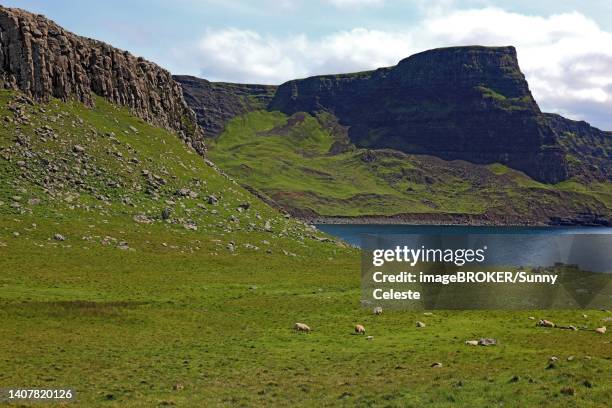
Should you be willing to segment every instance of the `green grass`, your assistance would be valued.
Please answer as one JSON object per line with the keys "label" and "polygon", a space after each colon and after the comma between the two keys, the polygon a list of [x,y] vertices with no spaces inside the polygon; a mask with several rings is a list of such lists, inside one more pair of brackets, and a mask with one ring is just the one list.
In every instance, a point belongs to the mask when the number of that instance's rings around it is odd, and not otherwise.
{"label": "green grass", "polygon": [[[359,257],[357,250],[311,238],[322,234],[265,206],[181,144],[174,135],[147,125],[99,98],[95,109],[58,101],[25,107],[29,125],[3,122],[0,140],[0,286],[0,387],[74,388],[79,406],[289,406],[508,406],[607,406],[611,396],[612,351],[608,335],[536,328],[530,314],[562,323],[598,327],[609,313],[598,311],[565,311],[529,312],[436,312],[430,317],[418,312],[387,312],[378,317],[360,306]],[[142,169],[164,176],[168,183],[149,193]],[[499,346],[468,348],[463,341],[481,337],[497,337]],[[78,166],[91,169],[94,164],[100,175],[82,176],[82,183],[69,179]],[[13,117],[5,108],[15,95],[3,90],[0,94],[0,116]],[[315,331],[298,335],[290,329],[297,320],[309,324]],[[364,324],[373,341],[351,334],[355,323]],[[186,186],[200,195],[196,198],[179,198],[175,191]],[[52,127],[56,138],[42,136],[39,130],[44,123]],[[164,207],[174,208],[169,221],[163,221],[159,215]],[[219,205],[210,206],[204,198],[211,193],[220,198]],[[72,151],[75,143],[84,146],[87,159]],[[545,369],[552,355],[560,358],[555,369]],[[137,214],[149,216],[151,223],[134,222]],[[574,387],[575,396],[561,394],[563,387]],[[428,323],[424,330],[413,327],[416,319]],[[238,204],[251,202],[249,210],[238,212]],[[56,172],[48,171],[45,159],[59,167]],[[131,250],[118,249],[118,241],[127,242]],[[196,231],[183,227],[188,221],[199,226]],[[308,140],[300,141],[306,151],[314,145]],[[52,239],[58,233],[65,236],[65,242]],[[430,368],[432,362],[442,362],[443,368]],[[265,231],[265,220],[271,224],[272,232]],[[227,249],[231,240],[236,250]]]}
{"label": "green grass", "polygon": [[553,186],[537,182],[522,173],[501,164],[479,165],[458,161],[445,161],[429,156],[408,155],[391,151],[370,151],[375,160],[363,160],[366,150],[353,148],[338,154],[329,154],[331,146],[335,143],[349,144],[346,134],[330,115],[314,117],[302,112],[289,117],[279,112],[256,111],[234,119],[227,124],[225,132],[211,143],[210,157],[222,168],[243,183],[254,187],[270,196],[283,207],[311,211],[323,216],[363,216],[367,215],[426,214],[512,215],[526,219],[537,218],[542,221],[542,214],[560,215],[589,210],[606,214],[612,210],[611,183],[601,183],[596,186],[573,180]]}

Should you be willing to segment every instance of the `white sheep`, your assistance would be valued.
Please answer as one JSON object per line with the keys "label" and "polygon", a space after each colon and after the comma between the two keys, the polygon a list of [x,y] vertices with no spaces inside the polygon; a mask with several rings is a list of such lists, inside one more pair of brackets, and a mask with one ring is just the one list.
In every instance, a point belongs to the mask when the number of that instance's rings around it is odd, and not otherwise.
{"label": "white sheep", "polygon": [[300,332],[310,332],[311,330],[309,326],[303,323],[295,323],[293,328],[294,328],[295,331]]}

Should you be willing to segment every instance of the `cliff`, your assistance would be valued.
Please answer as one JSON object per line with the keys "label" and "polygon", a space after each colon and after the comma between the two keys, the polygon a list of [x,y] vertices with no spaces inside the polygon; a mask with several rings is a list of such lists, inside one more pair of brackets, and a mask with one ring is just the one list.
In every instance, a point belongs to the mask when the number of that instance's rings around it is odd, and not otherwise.
{"label": "cliff", "polygon": [[547,122],[556,133],[558,142],[563,148],[565,152],[569,175],[587,181],[591,180],[612,181],[612,132],[600,130],[583,121],[575,121],[556,114],[546,113],[545,115]]}
{"label": "cliff", "polygon": [[46,101],[53,97],[63,100],[75,99],[91,106],[94,102],[93,93],[101,96],[114,103],[129,107],[135,115],[150,123],[176,132],[185,141],[201,153],[205,151],[202,133],[196,122],[195,115],[184,101],[181,89],[168,72],[155,64],[99,41],[78,36],[65,30],[43,16],[30,13],[19,9],[0,7],[0,84],[6,88],[18,89],[39,101]]}
{"label": "cliff", "polygon": [[472,46],[435,49],[410,56],[392,67],[352,74],[326,75],[290,81],[281,85],[268,108],[290,114],[301,111],[312,113],[323,110],[333,113],[342,125],[349,127],[349,137],[357,146],[372,148],[391,148],[409,153],[434,155],[446,159],[461,159],[476,163],[500,162],[519,170],[542,182],[556,182],[568,178],[568,168],[563,148],[557,141],[556,134],[538,107],[519,68],[515,49],[511,47],[487,47]]}
{"label": "cliff", "polygon": [[277,87],[268,85],[236,84],[232,83],[212,82],[191,76],[178,75],[173,78],[181,84],[186,102],[190,105],[196,114],[199,125],[204,129],[206,136],[217,136],[223,131],[225,123],[235,117],[259,109],[265,109],[273,97]]}

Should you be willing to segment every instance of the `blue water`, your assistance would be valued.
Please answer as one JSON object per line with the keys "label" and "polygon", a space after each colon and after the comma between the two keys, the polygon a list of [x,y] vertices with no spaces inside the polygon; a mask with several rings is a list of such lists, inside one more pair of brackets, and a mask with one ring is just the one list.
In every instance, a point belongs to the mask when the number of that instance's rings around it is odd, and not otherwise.
{"label": "blue water", "polygon": [[400,234],[430,234],[434,235],[439,234],[458,234],[462,235],[467,234],[549,234],[553,235],[574,234],[612,234],[612,228],[606,227],[510,227],[488,226],[449,226],[427,225],[407,225],[395,224],[391,225],[369,224],[317,224],[316,227],[322,231],[338,237],[351,244],[357,246],[361,246],[361,234],[374,234],[379,235]]}

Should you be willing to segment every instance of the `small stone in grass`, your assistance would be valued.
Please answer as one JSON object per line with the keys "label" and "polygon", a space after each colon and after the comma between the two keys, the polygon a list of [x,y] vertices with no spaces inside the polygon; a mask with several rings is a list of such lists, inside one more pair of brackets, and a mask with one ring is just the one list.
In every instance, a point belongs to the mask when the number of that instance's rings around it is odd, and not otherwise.
{"label": "small stone in grass", "polygon": [[430,367],[433,368],[439,368],[443,367],[442,363],[438,362],[433,362],[435,363],[432,363]]}
{"label": "small stone in grass", "polygon": [[162,211],[161,216],[163,220],[166,220],[170,218],[171,214],[171,209],[169,208],[164,208]]}
{"label": "small stone in grass", "polygon": [[482,346],[487,346],[496,345],[497,342],[496,339],[490,338],[481,338],[480,340],[479,338],[478,344]]}
{"label": "small stone in grass", "polygon": [[465,343],[467,345],[473,346],[477,346],[479,342],[477,341],[479,340],[466,340]]}
{"label": "small stone in grass", "polygon": [[55,234],[53,238],[55,239],[53,240],[60,241],[65,241],[65,237],[63,235],[59,234]]}
{"label": "small stone in grass", "polygon": [[426,327],[425,323],[421,322],[422,321],[417,321],[416,323],[416,327],[418,328],[422,328]]}
{"label": "small stone in grass", "polygon": [[606,326],[601,327],[597,328],[596,327],[595,332],[596,332],[600,334],[605,334],[607,330]]}

